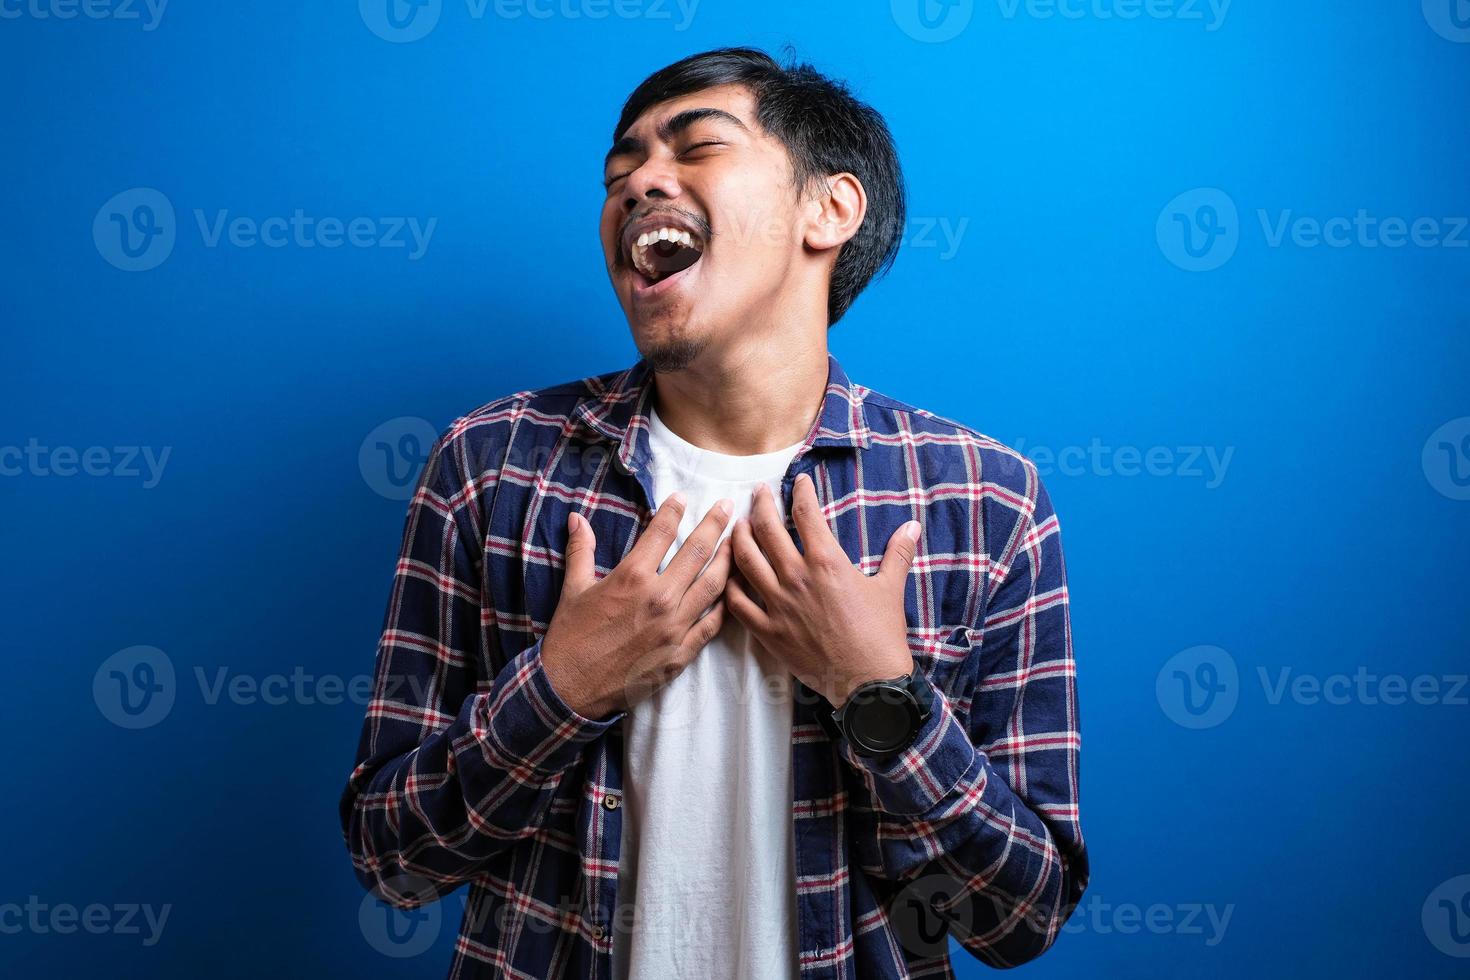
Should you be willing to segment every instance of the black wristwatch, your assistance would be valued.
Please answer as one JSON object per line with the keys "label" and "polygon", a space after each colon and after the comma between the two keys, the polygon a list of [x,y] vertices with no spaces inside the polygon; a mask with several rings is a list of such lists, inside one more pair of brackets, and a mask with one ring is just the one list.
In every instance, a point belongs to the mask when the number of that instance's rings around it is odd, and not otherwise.
{"label": "black wristwatch", "polygon": [[857,755],[868,757],[891,755],[910,746],[932,711],[932,693],[916,666],[912,674],[867,682],[855,689],[841,707],[830,712],[829,732],[834,731],[846,737]]}

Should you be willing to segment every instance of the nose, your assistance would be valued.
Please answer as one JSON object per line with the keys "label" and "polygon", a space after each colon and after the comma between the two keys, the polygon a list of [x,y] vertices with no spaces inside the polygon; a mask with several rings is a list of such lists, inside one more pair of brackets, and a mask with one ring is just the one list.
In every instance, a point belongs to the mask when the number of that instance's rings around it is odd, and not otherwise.
{"label": "nose", "polygon": [[672,167],[668,163],[651,157],[629,176],[624,186],[625,196],[623,202],[624,213],[629,214],[642,202],[652,199],[671,199],[679,196],[680,188]]}

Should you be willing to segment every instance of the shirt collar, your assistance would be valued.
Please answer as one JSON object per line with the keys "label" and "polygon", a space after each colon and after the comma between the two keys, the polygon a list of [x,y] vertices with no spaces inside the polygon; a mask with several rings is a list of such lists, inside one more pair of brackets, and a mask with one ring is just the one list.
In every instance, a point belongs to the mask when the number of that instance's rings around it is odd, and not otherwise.
{"label": "shirt collar", "polygon": [[[613,378],[594,397],[578,404],[574,414],[593,431],[618,444],[617,454],[626,469],[632,472],[641,468],[649,457],[649,414],[654,387],[652,366],[645,357]],[[864,418],[862,400],[864,389],[852,383],[835,356],[829,350],[827,383],[821,409],[808,432],[800,453],[813,446],[868,448],[872,437]]]}

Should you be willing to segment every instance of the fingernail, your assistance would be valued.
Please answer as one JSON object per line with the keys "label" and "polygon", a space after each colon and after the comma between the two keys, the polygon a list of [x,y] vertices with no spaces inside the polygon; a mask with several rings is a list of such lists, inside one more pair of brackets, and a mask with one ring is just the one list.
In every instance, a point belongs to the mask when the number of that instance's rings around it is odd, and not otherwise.
{"label": "fingernail", "polygon": [[679,506],[683,506],[686,502],[687,498],[685,493],[682,491],[676,491],[667,499]]}
{"label": "fingernail", "polygon": [[715,505],[717,510],[723,515],[728,516],[733,512],[733,503],[727,499],[722,499]]}
{"label": "fingernail", "polygon": [[910,521],[905,524],[903,530],[910,538],[912,542],[917,543],[921,535],[921,526],[919,522],[915,521]]}

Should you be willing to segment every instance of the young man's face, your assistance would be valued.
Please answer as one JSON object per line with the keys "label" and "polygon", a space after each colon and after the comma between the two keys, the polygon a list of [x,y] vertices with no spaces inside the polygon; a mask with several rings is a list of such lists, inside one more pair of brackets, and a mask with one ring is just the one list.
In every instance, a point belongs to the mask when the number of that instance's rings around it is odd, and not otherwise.
{"label": "young man's face", "polygon": [[611,282],[628,319],[637,348],[662,371],[686,366],[706,345],[724,343],[773,320],[796,279],[803,248],[803,216],[786,148],[758,126],[753,95],[742,86],[726,84],[650,106],[622,135],[607,159],[604,175],[608,190],[601,217],[600,233]]}

